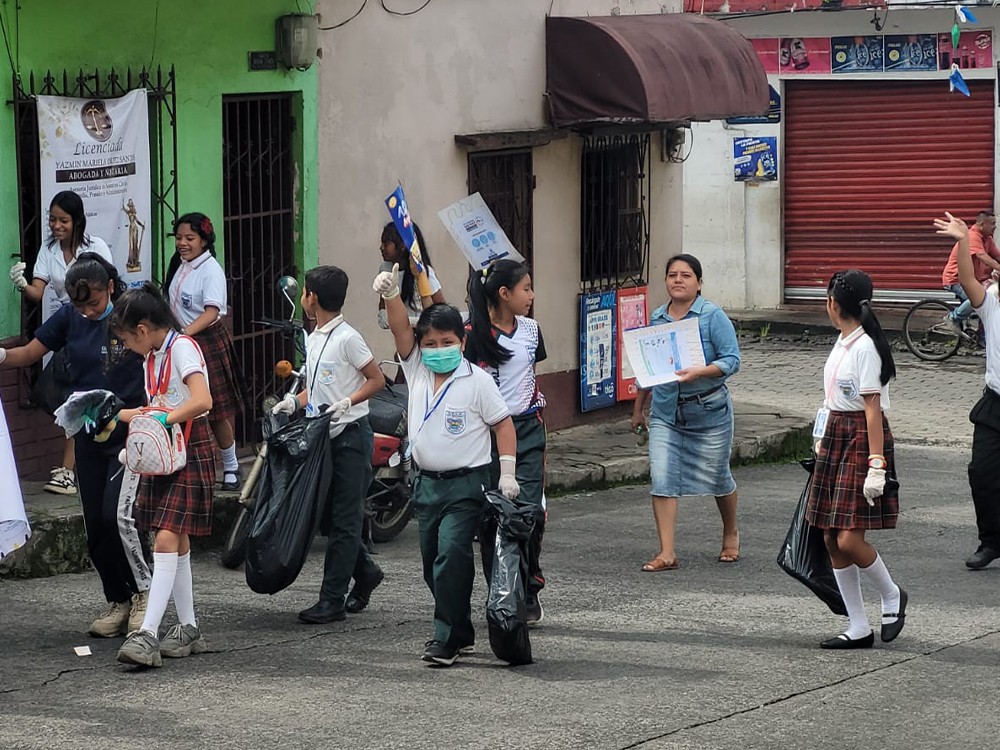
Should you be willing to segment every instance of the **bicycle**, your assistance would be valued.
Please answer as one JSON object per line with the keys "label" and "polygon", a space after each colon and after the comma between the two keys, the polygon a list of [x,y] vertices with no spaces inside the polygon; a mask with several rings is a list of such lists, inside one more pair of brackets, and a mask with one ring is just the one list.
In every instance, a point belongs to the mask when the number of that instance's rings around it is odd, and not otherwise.
{"label": "bicycle", "polygon": [[909,309],[903,323],[903,339],[907,348],[920,359],[927,361],[943,361],[953,356],[964,346],[974,351],[983,349],[981,324],[975,314],[965,321],[960,332],[950,321],[944,319],[960,304],[957,300],[949,301],[937,299],[928,299],[917,302]]}

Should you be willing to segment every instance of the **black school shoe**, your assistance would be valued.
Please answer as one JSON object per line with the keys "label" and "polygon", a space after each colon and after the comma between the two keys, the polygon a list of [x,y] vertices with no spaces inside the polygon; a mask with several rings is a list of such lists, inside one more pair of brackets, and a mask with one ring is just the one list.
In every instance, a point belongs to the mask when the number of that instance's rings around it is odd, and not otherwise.
{"label": "black school shoe", "polygon": [[853,649],[865,649],[873,647],[875,636],[872,630],[868,635],[857,639],[852,639],[843,633],[839,635],[821,642],[820,647],[824,649],[844,650]]}
{"label": "black school shoe", "polygon": [[343,605],[338,605],[333,602],[320,600],[318,603],[305,610],[301,611],[298,615],[299,621],[309,624],[325,624],[346,619],[346,611]]}
{"label": "black school shoe", "polygon": [[459,648],[451,646],[436,640],[431,640],[426,643],[425,649],[421,657],[422,660],[436,666],[449,667],[454,664],[458,657],[460,652]]}
{"label": "black school shoe", "polygon": [[[223,476],[223,480],[221,484],[221,489],[225,491],[238,491],[241,487],[243,478],[241,469],[237,468],[236,472],[224,471]],[[225,481],[226,476],[235,476],[235,481]]]}
{"label": "black school shoe", "polygon": [[353,614],[360,613],[368,606],[372,592],[380,585],[384,578],[384,573],[381,568],[377,568],[374,574],[359,581],[357,579],[346,601],[346,611]]}
{"label": "black school shoe", "polygon": [[889,617],[896,617],[895,622],[881,625],[881,640],[884,642],[889,642],[895,639],[899,635],[905,624],[905,616],[908,600],[908,596],[906,591],[900,588],[900,600],[897,613],[884,613],[882,618]]}
{"label": "black school shoe", "polygon": [[994,560],[1000,557],[1000,552],[988,547],[980,546],[974,554],[966,560],[965,564],[969,569],[978,570],[986,567]]}

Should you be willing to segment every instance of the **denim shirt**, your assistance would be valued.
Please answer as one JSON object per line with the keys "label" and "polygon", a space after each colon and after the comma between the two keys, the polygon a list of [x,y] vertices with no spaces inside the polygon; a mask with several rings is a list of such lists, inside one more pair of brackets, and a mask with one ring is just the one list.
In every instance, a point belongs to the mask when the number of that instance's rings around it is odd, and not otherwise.
{"label": "denim shirt", "polygon": [[[674,382],[653,386],[651,415],[670,424],[674,424],[679,398],[695,396],[725,384],[727,378],[739,371],[740,363],[740,354],[735,328],[723,310],[699,295],[684,319],[697,317],[706,364],[718,366],[722,373],[722,377],[703,377],[689,383],[681,384]],[[653,312],[649,325],[658,325],[676,321],[668,312],[668,305],[662,305]]]}

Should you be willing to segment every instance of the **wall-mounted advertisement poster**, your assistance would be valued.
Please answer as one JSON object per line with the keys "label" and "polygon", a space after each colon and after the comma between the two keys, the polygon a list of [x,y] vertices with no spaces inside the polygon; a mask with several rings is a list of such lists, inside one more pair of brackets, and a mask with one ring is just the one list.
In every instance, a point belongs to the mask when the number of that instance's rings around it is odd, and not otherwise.
{"label": "wall-mounted advertisement poster", "polygon": [[778,56],[780,73],[815,74],[831,73],[830,59],[831,47],[829,38],[811,38],[796,37],[792,38],[780,38]]}
{"label": "wall-mounted advertisement poster", "polygon": [[938,64],[940,70],[949,70],[952,64],[956,64],[963,70],[982,68],[989,69],[993,67],[992,35],[990,30],[965,32],[961,33],[958,48],[953,48],[951,34],[938,34]]}
{"label": "wall-mounted advertisement poster", "polygon": [[734,139],[734,179],[738,182],[757,182],[774,181],[778,179],[777,164],[777,137],[746,137]]}
{"label": "wall-mounted advertisement poster", "polygon": [[615,291],[581,294],[580,325],[580,368],[581,390],[580,395],[581,411],[585,412],[614,405],[616,401],[617,359],[616,343],[617,339],[616,313],[617,295]]}
{"label": "wall-mounted advertisement poster", "polygon": [[937,35],[933,34],[914,34],[912,35],[887,35],[884,39],[884,70],[889,71],[937,71],[937,52],[938,48]]}
{"label": "wall-mounted advertisement poster", "polygon": [[832,54],[831,69],[835,73],[861,73],[880,72],[884,71],[883,60],[883,38],[879,36],[854,36],[852,37],[835,37],[831,39],[831,50]]}
{"label": "wall-mounted advertisement poster", "polygon": [[646,286],[619,290],[617,300],[618,324],[618,364],[617,397],[618,401],[632,400],[636,398],[637,390],[635,376],[628,359],[624,354],[624,335],[625,331],[647,326],[648,320],[647,302],[648,290]]}

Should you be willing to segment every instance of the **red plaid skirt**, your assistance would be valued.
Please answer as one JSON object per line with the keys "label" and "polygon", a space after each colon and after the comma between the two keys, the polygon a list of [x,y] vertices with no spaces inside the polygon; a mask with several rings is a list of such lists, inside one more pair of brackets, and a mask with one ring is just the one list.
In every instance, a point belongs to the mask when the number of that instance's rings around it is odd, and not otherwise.
{"label": "red plaid skirt", "polygon": [[193,336],[202,350],[207,367],[209,385],[213,401],[213,406],[209,416],[212,421],[227,419],[232,420],[245,409],[244,394],[246,390],[242,373],[231,334],[222,320]]}
{"label": "red plaid skirt", "polygon": [[[893,490],[874,500],[874,506],[869,506],[862,492],[868,469],[869,450],[866,419],[863,411],[845,412],[831,411],[818,453],[806,510],[806,520],[810,525],[825,529],[890,529],[896,527],[898,514],[898,490]],[[887,477],[896,477],[893,438],[887,419],[883,414],[884,454],[887,464]]]}
{"label": "red plaid skirt", "polygon": [[167,530],[175,533],[196,536],[208,536],[211,532],[212,522],[213,489],[216,479],[216,445],[206,417],[194,419],[187,449],[187,462],[179,472],[165,476],[143,476],[140,482],[136,504],[135,521],[138,528],[145,531]]}

